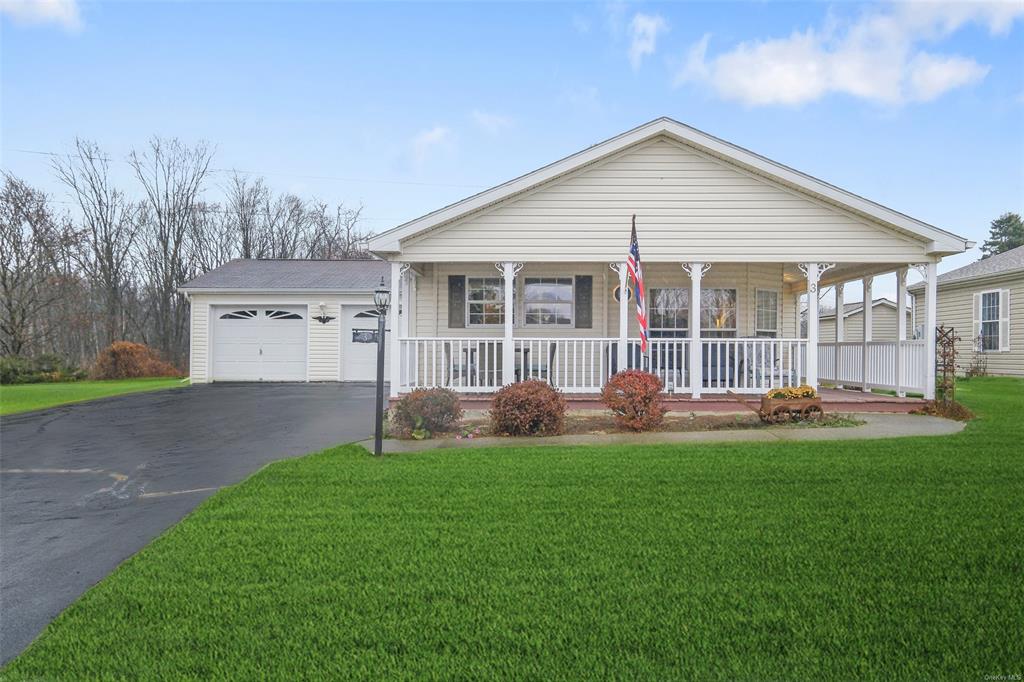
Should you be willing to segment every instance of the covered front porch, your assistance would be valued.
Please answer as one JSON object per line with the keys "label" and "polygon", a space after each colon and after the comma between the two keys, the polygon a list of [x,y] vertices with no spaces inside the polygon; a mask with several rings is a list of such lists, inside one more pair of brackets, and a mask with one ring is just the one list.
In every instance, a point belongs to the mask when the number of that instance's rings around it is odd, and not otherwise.
{"label": "covered front porch", "polygon": [[[903,397],[907,392],[934,396],[934,347],[906,329],[905,292],[908,268],[919,268],[932,293],[935,275],[934,263],[657,262],[645,263],[650,340],[643,351],[632,297],[619,295],[628,290],[625,263],[527,262],[504,261],[497,263],[392,263],[392,291],[399,291],[400,304],[392,307],[390,328],[397,331],[390,350],[390,381],[392,397],[418,388],[443,387],[465,394],[488,394],[509,383],[539,379],[582,401],[595,399],[610,376],[623,369],[642,369],[660,376],[666,392],[681,399],[725,401],[724,393],[761,394],[770,389],[804,384],[861,390],[884,389]],[[896,339],[872,340],[868,322],[860,339],[846,338],[841,320],[832,339],[818,338],[818,299],[824,287],[834,287],[838,308],[844,304],[844,284],[860,280],[866,300],[871,300],[875,277],[896,276],[900,323]],[[926,330],[934,327],[934,296],[929,296],[921,318]]]}

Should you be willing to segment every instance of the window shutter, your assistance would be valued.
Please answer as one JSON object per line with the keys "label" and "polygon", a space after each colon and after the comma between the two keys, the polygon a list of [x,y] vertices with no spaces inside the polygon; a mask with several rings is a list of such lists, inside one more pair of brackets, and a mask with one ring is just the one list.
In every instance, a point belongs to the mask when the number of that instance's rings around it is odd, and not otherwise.
{"label": "window shutter", "polygon": [[593,327],[593,317],[592,313],[593,307],[593,280],[592,276],[586,275],[577,275],[575,278],[575,328],[581,328],[588,329]]}
{"label": "window shutter", "polygon": [[465,276],[457,275],[449,275],[448,280],[448,328],[466,328],[466,281]]}
{"label": "window shutter", "polygon": [[982,293],[973,293],[973,322],[970,343],[972,347],[975,347],[979,350],[983,347],[979,338],[981,334],[981,309]]}
{"label": "window shutter", "polygon": [[1010,351],[1010,341],[1009,337],[1010,327],[1010,290],[1004,289],[999,291],[999,347],[1000,351]]}

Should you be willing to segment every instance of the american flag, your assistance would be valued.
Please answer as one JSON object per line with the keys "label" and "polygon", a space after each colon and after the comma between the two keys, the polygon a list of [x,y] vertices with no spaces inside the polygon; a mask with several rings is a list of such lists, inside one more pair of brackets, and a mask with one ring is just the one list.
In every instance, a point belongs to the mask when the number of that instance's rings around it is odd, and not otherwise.
{"label": "american flag", "polygon": [[637,217],[633,214],[632,221],[632,231],[627,266],[628,273],[635,291],[636,314],[640,329],[641,352],[646,354],[648,339],[648,325],[643,277],[635,223]]}

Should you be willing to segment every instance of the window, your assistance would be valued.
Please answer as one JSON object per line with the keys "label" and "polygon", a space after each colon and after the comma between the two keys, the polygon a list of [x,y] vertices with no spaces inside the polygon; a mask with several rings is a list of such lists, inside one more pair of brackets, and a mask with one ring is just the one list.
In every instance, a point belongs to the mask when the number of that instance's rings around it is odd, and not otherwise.
{"label": "window", "polygon": [[737,326],[737,289],[710,288],[701,290],[701,336],[710,338],[721,337],[735,337]]}
{"label": "window", "polygon": [[778,332],[778,310],[779,292],[775,290],[767,290],[757,289],[755,293],[756,302],[755,321],[755,335],[759,337],[776,337]]}
{"label": "window", "polygon": [[501,277],[467,277],[466,282],[467,314],[467,324],[472,325],[499,325],[504,324],[504,284]]}
{"label": "window", "polygon": [[980,343],[982,351],[1000,351],[1000,291],[993,291],[981,293],[981,308]]}
{"label": "window", "polygon": [[685,332],[688,328],[689,304],[689,290],[685,288],[652,288],[648,292],[649,324],[652,338],[685,336]]}
{"label": "window", "polygon": [[257,310],[239,310],[225,313],[220,316],[220,319],[254,319],[257,315]]}
{"label": "window", "polygon": [[574,304],[573,293],[573,277],[525,277],[524,282],[524,316],[526,325],[542,325],[547,326],[572,325]]}
{"label": "window", "polygon": [[267,310],[266,315],[268,318],[276,320],[299,320],[303,319],[301,315],[292,312],[280,310]]}

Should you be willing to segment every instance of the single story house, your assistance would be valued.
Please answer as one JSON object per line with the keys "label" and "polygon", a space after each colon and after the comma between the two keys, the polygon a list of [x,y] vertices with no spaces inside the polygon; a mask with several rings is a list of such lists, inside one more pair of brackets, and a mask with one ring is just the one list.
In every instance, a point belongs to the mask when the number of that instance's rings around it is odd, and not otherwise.
{"label": "single story house", "polygon": [[[823,308],[820,313],[819,340],[825,342],[830,342],[850,340],[855,341],[864,339],[865,317],[863,302],[844,303],[844,312],[837,330],[836,308]],[[886,298],[876,298],[873,302],[867,315],[870,320],[867,340],[890,341],[898,339],[897,303]],[[904,329],[909,333],[914,329],[913,312],[910,307],[904,305]]]}
{"label": "single story house", "polygon": [[[539,378],[570,394],[595,394],[618,370],[634,366],[659,374],[668,392],[699,398],[702,393],[760,393],[775,387],[826,382],[934,393],[934,344],[909,339],[902,323],[894,340],[847,343],[821,340],[817,305],[809,310],[806,334],[800,331],[801,298],[817,301],[819,287],[836,286],[842,307],[842,283],[859,279],[868,286],[876,275],[896,272],[903,301],[908,267],[922,271],[929,293],[920,307],[926,326],[934,327],[936,266],[944,256],[964,252],[973,243],[673,120],[662,117],[517,178],[379,234],[368,245],[381,262],[234,261],[183,286],[192,303],[191,362],[193,381],[252,380],[344,381],[372,378],[373,291],[383,271],[393,294],[389,316],[388,373],[391,397],[422,387],[445,386],[461,393],[486,394],[514,381]],[[632,216],[636,223],[646,285],[651,339],[645,350],[640,341],[625,266]]]}
{"label": "single story house", "polygon": [[[1024,376],[1024,247],[1018,247],[940,275],[937,279],[937,324],[954,329],[961,340],[958,345],[961,369],[965,370],[972,365],[982,365],[989,374]],[[909,289],[917,302],[925,299],[926,291],[923,285],[914,285]]]}
{"label": "single story house", "polygon": [[376,377],[376,342],[378,315],[374,306],[373,292],[390,273],[390,264],[377,260],[330,261],[237,259],[197,277],[180,288],[191,302],[190,347],[190,374],[193,384],[215,381],[373,381]]}

